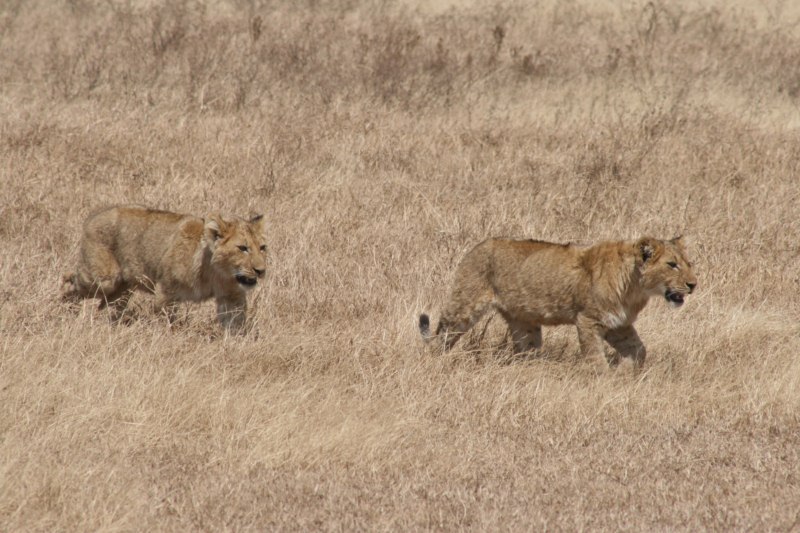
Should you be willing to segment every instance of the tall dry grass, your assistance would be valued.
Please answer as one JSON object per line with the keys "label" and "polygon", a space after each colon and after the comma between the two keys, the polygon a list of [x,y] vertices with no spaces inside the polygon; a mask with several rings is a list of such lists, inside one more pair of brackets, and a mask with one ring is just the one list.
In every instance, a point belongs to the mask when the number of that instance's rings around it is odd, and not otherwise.
{"label": "tall dry grass", "polygon": [[[575,2],[397,4],[385,2],[98,2],[84,0],[25,2],[8,0],[0,6],[0,179],[0,530],[482,530],[565,529],[796,530],[800,525],[800,326],[799,54],[798,13],[789,3],[633,2],[627,4]],[[652,301],[637,324],[650,353],[644,376],[589,377],[576,370],[577,345],[573,328],[549,328],[539,357],[513,361],[500,318],[491,318],[449,355],[434,357],[422,351],[414,324],[417,312],[439,310],[457,261],[469,247],[490,234],[581,241],[688,234],[701,287],[679,312]],[[172,331],[144,296],[134,298],[132,325],[115,327],[89,303],[74,311],[58,303],[58,277],[75,263],[81,221],[98,206],[124,201],[191,213],[264,211],[269,223],[270,275],[253,298],[252,332],[240,338],[219,338],[211,304],[186,306]]]}

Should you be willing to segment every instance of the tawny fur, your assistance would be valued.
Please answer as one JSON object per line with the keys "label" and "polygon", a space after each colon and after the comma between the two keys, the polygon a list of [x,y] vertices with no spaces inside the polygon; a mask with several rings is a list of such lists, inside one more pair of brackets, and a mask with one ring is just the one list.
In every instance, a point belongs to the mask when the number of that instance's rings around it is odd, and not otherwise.
{"label": "tawny fur", "polygon": [[65,275],[62,295],[65,300],[77,300],[95,297],[101,300],[100,307],[110,306],[114,319],[120,319],[134,290],[144,290],[155,294],[157,307],[173,318],[176,302],[216,299],[218,319],[223,326],[240,331],[245,321],[248,291],[264,276],[266,265],[266,249],[262,216],[257,216],[250,220],[213,214],[204,219],[192,216],[134,206],[116,206],[99,211],[88,218],[84,225],[76,272]]}
{"label": "tawny fur", "polygon": [[644,237],[636,241],[603,242],[589,247],[529,240],[491,239],[480,243],[467,254],[457,268],[451,294],[443,310],[435,335],[431,335],[428,315],[420,315],[419,328],[425,340],[440,339],[447,350],[490,309],[496,309],[508,324],[516,353],[542,347],[541,326],[574,324],[577,328],[582,355],[601,370],[608,367],[603,342],[607,342],[621,356],[631,358],[638,368],[644,363],[646,351],[632,324],[652,296],[663,296],[674,306],[681,306],[685,296],[693,291],[697,284],[681,238],[666,240]]}

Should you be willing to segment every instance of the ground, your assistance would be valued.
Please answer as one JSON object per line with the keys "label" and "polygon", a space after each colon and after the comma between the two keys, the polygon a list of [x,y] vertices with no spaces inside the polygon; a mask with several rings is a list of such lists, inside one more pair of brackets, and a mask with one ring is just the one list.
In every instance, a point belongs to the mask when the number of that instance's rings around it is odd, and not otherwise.
{"label": "ground", "polygon": [[[2,531],[103,530],[797,530],[800,526],[800,246],[800,110],[800,11],[783,2],[678,2],[398,3],[327,1],[131,3],[74,0],[59,2],[7,2],[0,11],[0,525]],[[419,312],[439,312],[457,263],[468,249],[488,236],[528,237],[562,242],[636,238],[687,236],[700,287],[679,311],[653,300],[636,323],[649,352],[645,372],[593,377],[578,370],[575,328],[545,328],[543,349],[536,357],[514,358],[499,316],[488,319],[446,356],[425,352],[415,325]],[[59,277],[76,263],[81,222],[104,204],[135,203],[188,213],[266,214],[270,255],[269,275],[252,297],[252,330],[241,338],[220,336],[212,304],[183,306],[174,327],[152,310],[152,298],[136,295],[129,325],[112,325],[92,302],[73,308],[58,301]]]}

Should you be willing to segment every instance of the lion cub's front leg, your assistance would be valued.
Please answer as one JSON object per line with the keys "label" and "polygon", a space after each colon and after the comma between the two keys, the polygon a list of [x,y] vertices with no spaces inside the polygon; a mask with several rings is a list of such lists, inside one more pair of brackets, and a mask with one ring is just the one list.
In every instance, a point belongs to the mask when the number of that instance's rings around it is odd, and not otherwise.
{"label": "lion cub's front leg", "polygon": [[604,344],[604,339],[606,332],[606,328],[600,323],[584,315],[579,315],[576,324],[581,351],[583,357],[592,367],[598,373],[604,373],[609,369],[609,365],[605,355]]}
{"label": "lion cub's front leg", "polygon": [[220,323],[224,328],[232,332],[243,334],[246,316],[246,298],[242,296],[240,297],[218,297],[216,301],[217,305],[217,316]]}
{"label": "lion cub's front leg", "polygon": [[635,369],[640,370],[644,363],[646,355],[646,350],[642,342],[633,326],[623,326],[623,327],[610,330],[606,333],[605,338],[608,343],[614,348],[621,357],[630,358],[633,363]]}

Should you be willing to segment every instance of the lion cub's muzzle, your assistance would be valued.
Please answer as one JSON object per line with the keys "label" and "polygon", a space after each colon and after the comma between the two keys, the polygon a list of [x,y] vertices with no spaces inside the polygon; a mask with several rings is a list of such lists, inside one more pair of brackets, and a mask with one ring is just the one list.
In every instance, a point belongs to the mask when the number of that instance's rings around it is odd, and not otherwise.
{"label": "lion cub's muzzle", "polygon": [[256,276],[252,276],[242,273],[237,273],[235,276],[236,281],[240,284],[247,287],[251,287],[257,285],[258,278],[263,278],[265,271],[264,269],[253,269]]}
{"label": "lion cub's muzzle", "polygon": [[684,303],[685,297],[693,292],[695,287],[696,287],[696,283],[686,283],[686,289],[679,290],[673,289],[667,289],[665,292],[665,297],[668,302],[672,305],[676,307],[680,307]]}

